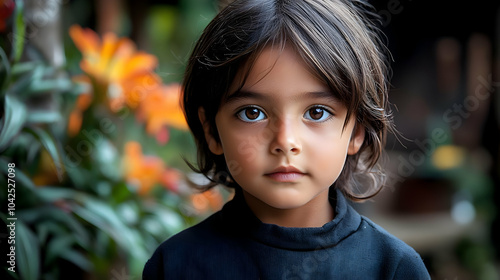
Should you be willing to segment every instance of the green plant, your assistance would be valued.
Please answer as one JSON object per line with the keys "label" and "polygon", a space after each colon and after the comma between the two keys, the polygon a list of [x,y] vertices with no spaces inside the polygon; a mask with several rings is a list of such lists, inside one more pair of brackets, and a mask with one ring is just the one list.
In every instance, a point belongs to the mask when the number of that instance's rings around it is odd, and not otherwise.
{"label": "green plant", "polygon": [[[112,104],[108,93],[115,88],[115,81],[103,79],[82,67],[83,73],[87,78],[83,83],[74,79],[65,69],[52,66],[42,58],[23,60],[23,55],[29,46],[25,32],[22,2],[18,1],[12,20],[13,28],[10,39],[2,41],[0,51],[0,106],[2,110],[0,122],[0,181],[3,187],[10,183],[15,199],[4,189],[0,194],[2,209],[0,216],[5,223],[15,222],[15,274],[4,268],[11,276],[21,279],[57,279],[79,271],[78,275],[91,274],[96,278],[108,279],[117,273],[139,278],[146,260],[162,240],[196,221],[195,211],[191,211],[189,192],[183,192],[183,167],[172,155],[173,151],[191,148],[192,142],[189,134],[181,129],[182,123],[175,108],[167,115],[154,115],[155,107],[141,107],[140,102],[131,107],[124,98]],[[169,94],[159,79],[157,87],[150,87],[147,96],[161,98]],[[142,153],[141,143],[148,143],[146,154],[158,154],[175,165],[168,164],[156,156],[147,156]],[[89,97],[89,88],[92,99],[85,107],[78,107],[82,99]],[[77,130],[72,123],[74,117],[80,120]],[[136,117],[139,112],[144,119],[137,123]],[[147,70],[144,75],[154,77],[152,70]],[[147,129],[162,144],[157,144]],[[150,121],[160,122],[160,126],[154,126]],[[133,80],[129,77],[122,81],[126,83]],[[134,85],[126,84],[127,89]]]}

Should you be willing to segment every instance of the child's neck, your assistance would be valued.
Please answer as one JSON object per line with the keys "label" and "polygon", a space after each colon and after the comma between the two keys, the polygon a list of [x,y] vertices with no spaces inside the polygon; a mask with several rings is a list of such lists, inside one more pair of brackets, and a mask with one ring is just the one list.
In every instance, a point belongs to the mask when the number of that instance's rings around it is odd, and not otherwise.
{"label": "child's neck", "polygon": [[274,224],[284,227],[298,227],[302,228],[311,227],[320,227],[334,219],[334,210],[328,200],[328,190],[321,193],[306,204],[300,207],[292,209],[278,209],[270,206],[248,193],[244,191],[243,192],[246,202],[252,211],[263,223]]}

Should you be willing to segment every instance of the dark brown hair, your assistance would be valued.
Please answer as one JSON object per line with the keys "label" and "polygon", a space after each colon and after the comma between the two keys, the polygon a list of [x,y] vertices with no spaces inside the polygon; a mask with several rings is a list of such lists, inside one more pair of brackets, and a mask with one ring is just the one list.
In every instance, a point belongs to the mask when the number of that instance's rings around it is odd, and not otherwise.
{"label": "dark brown hair", "polygon": [[[376,24],[377,17],[370,5],[363,1],[335,0],[236,0],[224,8],[207,26],[196,45],[188,62],[183,85],[184,89],[183,104],[188,124],[194,136],[198,150],[197,166],[189,165],[196,171],[205,175],[212,182],[207,188],[219,183],[231,185],[231,178],[223,155],[219,156],[210,152],[198,114],[199,107],[203,108],[213,136],[218,139],[215,117],[238,71],[247,65],[251,65],[262,51],[269,46],[290,46],[302,57],[313,73],[327,84],[348,109],[345,125],[352,115],[356,117],[356,124],[365,128],[365,140],[360,150],[356,155],[348,156],[343,170],[334,185],[352,200],[361,200],[374,196],[382,185],[383,175],[376,166],[383,151],[387,130],[394,130],[387,98],[388,84],[388,72],[387,53]],[[371,187],[360,193],[359,188],[361,184],[367,184]]]}

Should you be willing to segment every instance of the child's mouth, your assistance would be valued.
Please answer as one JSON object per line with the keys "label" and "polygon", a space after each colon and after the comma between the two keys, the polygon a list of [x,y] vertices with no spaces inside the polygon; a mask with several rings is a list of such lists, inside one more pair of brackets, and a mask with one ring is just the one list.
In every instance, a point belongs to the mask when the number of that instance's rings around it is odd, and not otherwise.
{"label": "child's mouth", "polygon": [[275,181],[280,182],[295,182],[304,176],[306,175],[304,173],[292,172],[277,172],[273,173],[269,173],[264,175]]}
{"label": "child's mouth", "polygon": [[295,182],[306,175],[307,174],[303,172],[297,168],[292,166],[281,166],[268,173],[266,173],[265,176],[270,178],[275,181],[280,182]]}

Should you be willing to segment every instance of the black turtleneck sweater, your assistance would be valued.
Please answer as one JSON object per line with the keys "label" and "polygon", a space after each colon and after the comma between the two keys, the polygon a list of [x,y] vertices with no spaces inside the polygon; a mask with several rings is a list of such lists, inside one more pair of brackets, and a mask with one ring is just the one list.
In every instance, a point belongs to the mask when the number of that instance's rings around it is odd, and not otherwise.
{"label": "black turtleneck sweater", "polygon": [[219,211],[200,223],[173,236],[161,244],[146,264],[143,273],[143,279],[281,279],[431,279],[419,255],[409,246],[366,218],[360,215],[349,205],[340,191],[330,191],[330,202],[335,210],[335,219],[321,227],[309,228],[291,228],[262,223],[252,212],[246,204],[241,192],[237,192],[234,198]]}

